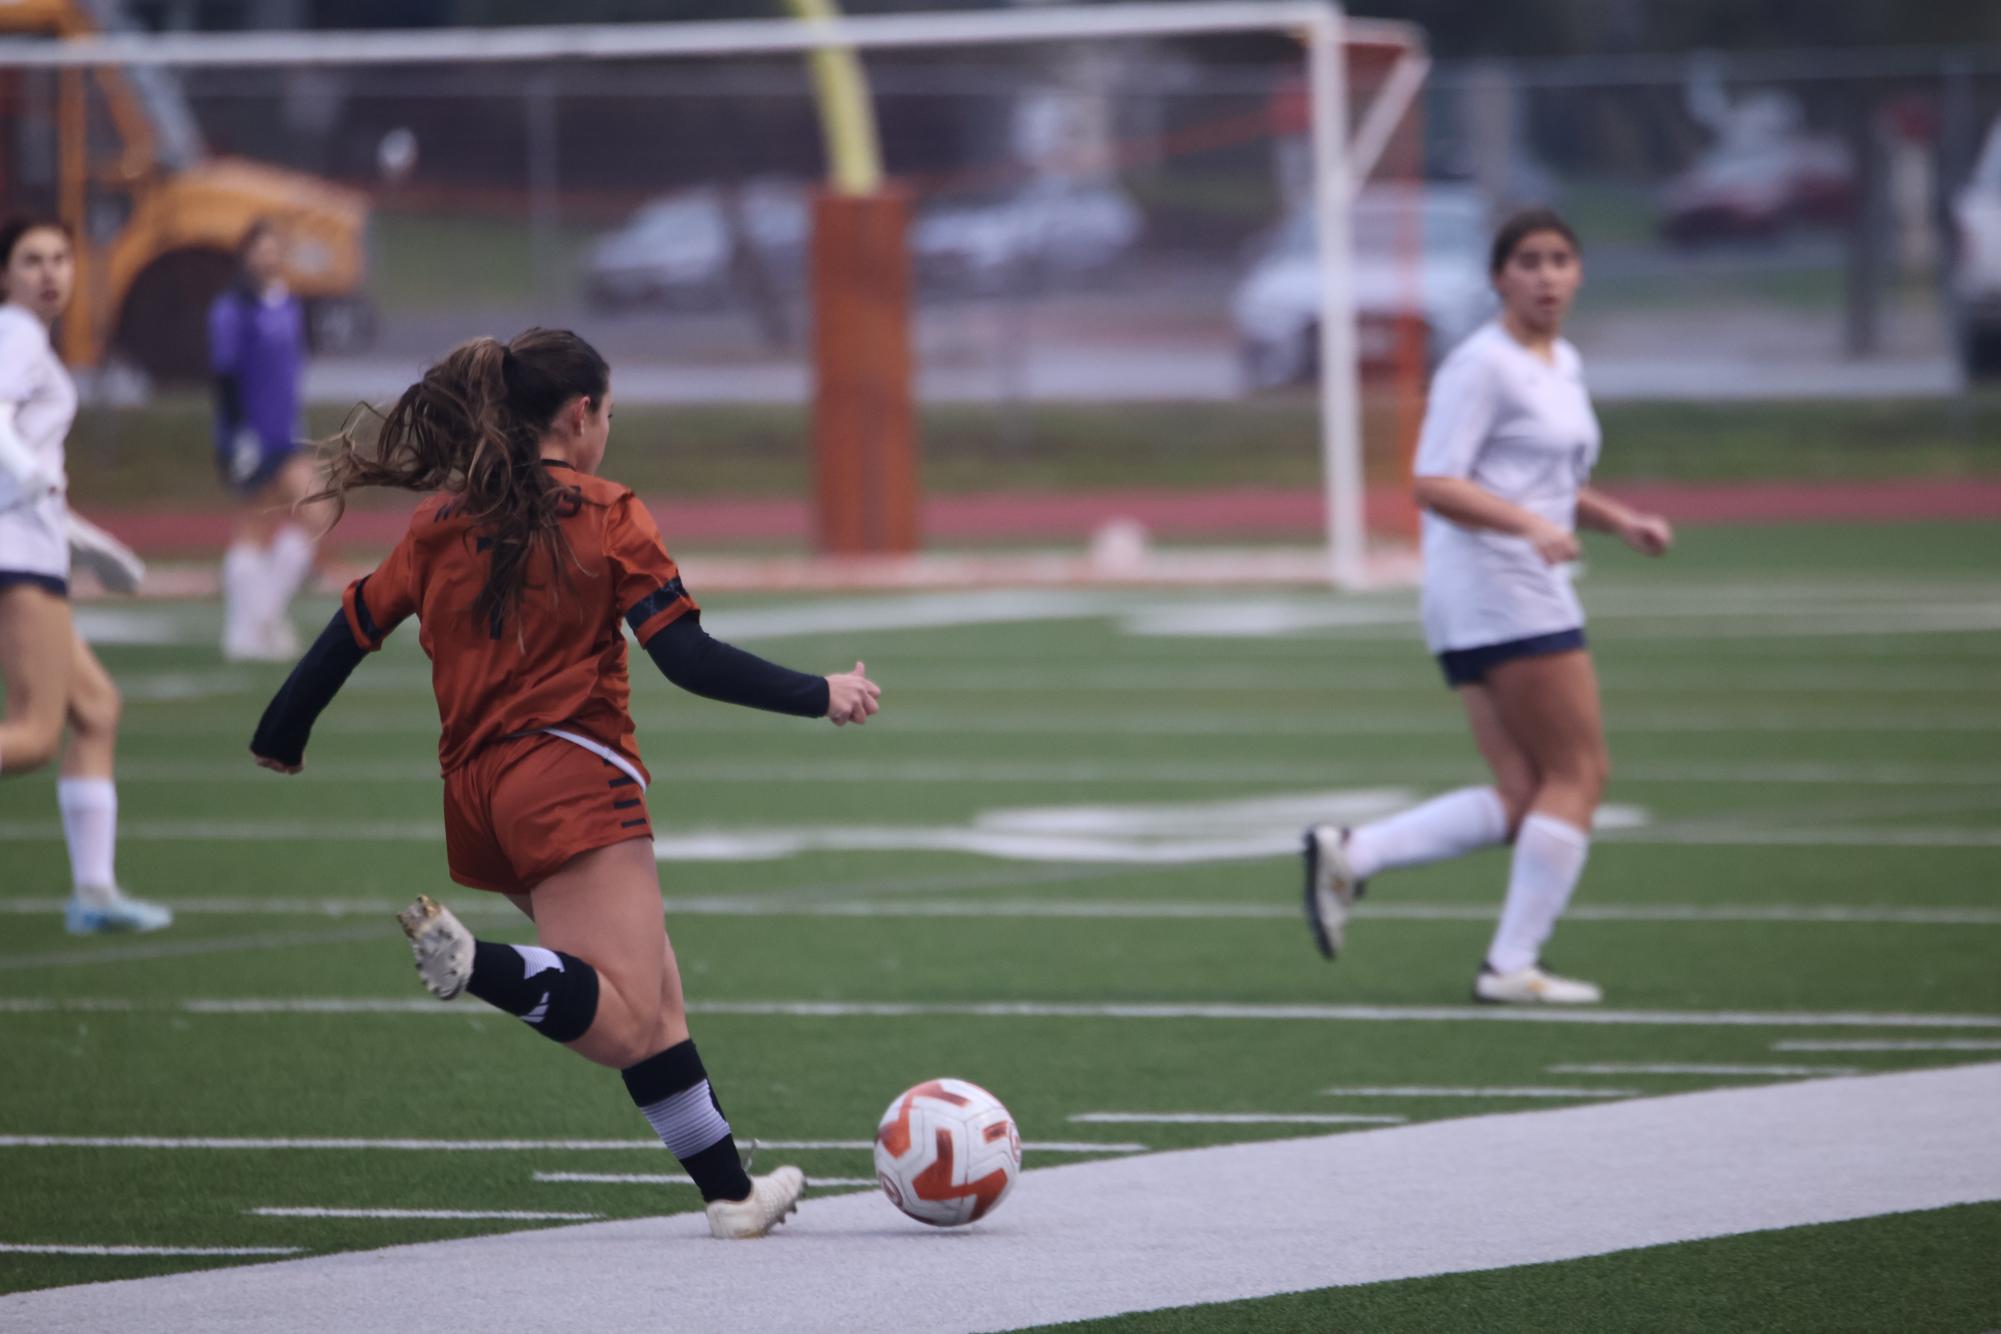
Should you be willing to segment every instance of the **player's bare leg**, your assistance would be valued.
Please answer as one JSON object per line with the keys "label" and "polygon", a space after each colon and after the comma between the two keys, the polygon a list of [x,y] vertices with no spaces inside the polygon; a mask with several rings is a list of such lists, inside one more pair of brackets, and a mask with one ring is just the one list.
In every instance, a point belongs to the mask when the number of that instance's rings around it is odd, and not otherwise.
{"label": "player's bare leg", "polygon": [[115,873],[117,795],[113,775],[122,698],[106,670],[85,641],[72,633],[66,714],[71,735],[61,763],[58,797],[73,874],[73,889],[66,911],[66,925],[71,934],[158,930],[172,924],[172,911],[161,905],[129,898],[120,890]]}
{"label": "player's bare leg", "polygon": [[28,583],[0,589],[0,676],[5,686],[5,716],[0,721],[0,776],[17,776],[46,766],[57,754],[68,695],[67,676],[75,634],[69,603],[57,594]]}

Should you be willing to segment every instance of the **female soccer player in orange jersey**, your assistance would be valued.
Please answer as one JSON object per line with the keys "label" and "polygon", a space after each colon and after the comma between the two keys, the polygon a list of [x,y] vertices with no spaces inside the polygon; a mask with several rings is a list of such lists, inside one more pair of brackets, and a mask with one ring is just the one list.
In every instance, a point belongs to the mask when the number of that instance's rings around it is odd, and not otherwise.
{"label": "female soccer player in orange jersey", "polygon": [[487,337],[463,345],[429,370],[380,421],[372,446],[344,433],[332,455],[327,492],[337,504],[356,486],[386,486],[427,493],[402,540],[376,570],[347,588],[342,607],[266,710],[250,747],[261,766],[297,774],[311,726],[357,663],[406,617],[417,615],[441,716],[447,865],[457,883],[504,893],[535,922],[539,946],[511,946],[476,940],[449,911],[423,895],[401,915],[424,984],[442,1000],[469,991],[594,1062],[621,1070],[632,1098],[702,1191],[714,1236],[763,1235],[794,1209],[805,1180],[794,1166],[749,1178],[690,1036],[678,968],[665,928],[641,762],[629,713],[625,626],[673,683],[713,699],[842,724],[863,722],[878,709],[879,689],[863,672],[804,676],[710,638],[648,511],[629,489],[597,476],[612,422],[609,369],[598,353],[574,333],[536,329],[504,345]]}

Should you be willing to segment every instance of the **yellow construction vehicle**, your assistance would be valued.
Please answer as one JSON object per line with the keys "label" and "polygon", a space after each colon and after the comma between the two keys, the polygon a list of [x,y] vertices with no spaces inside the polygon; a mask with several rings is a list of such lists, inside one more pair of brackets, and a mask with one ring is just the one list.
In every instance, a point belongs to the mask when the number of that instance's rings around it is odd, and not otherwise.
{"label": "yellow construction vehicle", "polygon": [[[59,332],[60,352],[73,367],[97,367],[118,358],[158,380],[189,380],[206,375],[206,308],[233,276],[236,243],[253,220],[267,216],[280,222],[288,239],[288,282],[304,303],[315,347],[332,351],[364,341],[373,325],[364,295],[369,204],[366,195],[310,175],[243,159],[210,156],[173,75],[150,67],[0,71],[0,196],[9,212],[26,208],[62,217],[78,237],[78,295]],[[69,38],[123,26],[108,0],[0,0],[0,35]]]}

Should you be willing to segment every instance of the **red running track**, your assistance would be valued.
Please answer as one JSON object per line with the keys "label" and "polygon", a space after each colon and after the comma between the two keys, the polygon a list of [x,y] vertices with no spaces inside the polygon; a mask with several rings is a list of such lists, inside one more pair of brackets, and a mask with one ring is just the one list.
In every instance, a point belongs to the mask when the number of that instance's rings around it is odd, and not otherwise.
{"label": "red running track", "polygon": [[[1322,530],[1322,497],[1316,490],[1245,488],[1205,492],[1134,488],[1124,490],[1055,493],[1015,492],[933,496],[924,503],[924,531],[936,545],[1008,541],[1081,543],[1106,522],[1128,518],[1144,525],[1157,541],[1236,539],[1313,541]],[[2001,480],[1950,478],[1829,483],[1627,484],[1606,487],[1612,495],[1685,524],[1768,524],[1804,522],[1891,522],[2001,518]],[[806,500],[710,497],[688,500],[654,496],[648,500],[671,544],[692,548],[797,545],[810,530]],[[91,517],[146,555],[156,557],[215,552],[226,543],[232,521],[229,511],[88,511]],[[387,548],[402,534],[408,510],[350,510],[337,531],[342,547]],[[1393,530],[1404,502],[1400,492],[1382,488],[1367,496],[1372,531]]]}

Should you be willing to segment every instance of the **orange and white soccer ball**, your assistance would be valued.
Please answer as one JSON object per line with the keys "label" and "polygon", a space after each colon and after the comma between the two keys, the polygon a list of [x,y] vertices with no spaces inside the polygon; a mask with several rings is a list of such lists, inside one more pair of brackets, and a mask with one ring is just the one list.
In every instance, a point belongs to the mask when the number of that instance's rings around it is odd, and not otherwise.
{"label": "orange and white soccer ball", "polygon": [[943,1077],[907,1089],[890,1104],[879,1124],[874,1151],[877,1179],[891,1202],[910,1218],[938,1227],[962,1226],[990,1214],[1006,1196],[1020,1170],[1022,1152],[1019,1132],[1008,1109],[988,1091],[967,1081]]}

